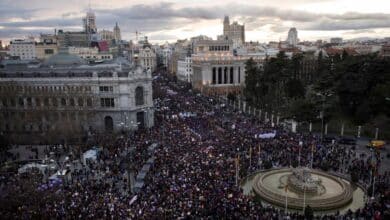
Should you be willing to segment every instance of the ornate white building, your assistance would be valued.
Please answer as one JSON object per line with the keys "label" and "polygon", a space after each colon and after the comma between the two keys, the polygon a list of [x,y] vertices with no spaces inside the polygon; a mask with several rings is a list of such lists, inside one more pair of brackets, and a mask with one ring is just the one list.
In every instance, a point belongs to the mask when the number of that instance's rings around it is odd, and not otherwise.
{"label": "ornate white building", "polygon": [[38,68],[15,69],[6,67],[0,70],[0,131],[10,137],[21,138],[36,137],[45,142],[52,135],[63,135],[68,132],[86,133],[88,131],[107,132],[128,131],[143,127],[151,127],[154,123],[154,113],[152,95],[152,77],[150,71],[146,71],[139,67],[135,68],[124,62],[92,66],[85,65],[80,58],[60,50],[58,54],[54,55],[47,60]]}

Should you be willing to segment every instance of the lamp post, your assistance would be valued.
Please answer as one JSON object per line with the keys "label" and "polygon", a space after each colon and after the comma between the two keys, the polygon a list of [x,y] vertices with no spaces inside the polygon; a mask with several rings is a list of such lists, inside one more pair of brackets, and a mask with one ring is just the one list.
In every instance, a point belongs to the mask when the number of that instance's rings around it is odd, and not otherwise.
{"label": "lamp post", "polygon": [[321,142],[323,141],[324,131],[323,133],[324,129],[324,116],[325,106],[326,98],[331,96],[334,94],[325,92],[324,94],[318,93],[316,93],[316,95],[321,97],[322,99],[321,114],[320,113],[321,119]]}

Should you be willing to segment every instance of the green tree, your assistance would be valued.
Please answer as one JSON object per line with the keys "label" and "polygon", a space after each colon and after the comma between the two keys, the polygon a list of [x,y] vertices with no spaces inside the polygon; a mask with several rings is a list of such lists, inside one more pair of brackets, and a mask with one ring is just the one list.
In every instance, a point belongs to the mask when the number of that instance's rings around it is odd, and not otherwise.
{"label": "green tree", "polygon": [[315,104],[305,99],[297,99],[291,103],[290,110],[290,117],[295,118],[297,121],[302,122],[308,122],[313,121],[315,120],[317,115],[316,108]]}
{"label": "green tree", "polygon": [[245,82],[244,95],[246,99],[249,103],[253,105],[257,100],[257,87],[258,79],[257,81],[258,75],[258,68],[257,68],[255,63],[252,58],[246,62],[245,75]]}
{"label": "green tree", "polygon": [[288,80],[284,87],[285,91],[286,96],[293,99],[305,97],[305,88],[301,80],[297,79],[291,79],[289,80]]}

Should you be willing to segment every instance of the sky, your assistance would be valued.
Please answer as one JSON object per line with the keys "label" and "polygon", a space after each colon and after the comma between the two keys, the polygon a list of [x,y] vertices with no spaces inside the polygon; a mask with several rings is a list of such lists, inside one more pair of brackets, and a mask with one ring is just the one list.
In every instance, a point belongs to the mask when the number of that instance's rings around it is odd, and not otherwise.
{"label": "sky", "polygon": [[82,18],[88,10],[90,5],[95,14],[98,30],[112,30],[116,22],[118,22],[124,40],[134,40],[136,31],[140,32],[149,37],[151,41],[157,43],[170,42],[199,35],[206,35],[215,39],[217,35],[222,34],[222,23],[224,15],[230,15],[230,21],[237,21],[245,24],[246,32],[246,41],[255,41],[264,42],[286,40],[288,30],[292,27],[297,27],[299,40],[315,40],[319,39],[328,40],[332,37],[342,37],[346,39],[350,39],[367,37],[376,38],[390,37],[390,0],[235,0],[168,0],[164,1],[144,0],[0,0],[0,40],[6,43],[11,39],[22,38],[32,35],[37,37],[41,33],[54,33],[54,29],[60,29],[72,31],[82,30]]}

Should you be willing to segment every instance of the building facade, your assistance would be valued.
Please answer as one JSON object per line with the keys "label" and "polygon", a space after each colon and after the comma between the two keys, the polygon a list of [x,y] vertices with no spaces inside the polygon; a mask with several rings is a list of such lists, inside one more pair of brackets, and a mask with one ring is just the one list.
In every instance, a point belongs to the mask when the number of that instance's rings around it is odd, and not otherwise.
{"label": "building facade", "polygon": [[178,62],[177,67],[177,78],[180,80],[185,81],[191,83],[192,79],[192,57],[184,57],[186,58],[176,61]]}
{"label": "building facade", "polygon": [[36,58],[40,60],[44,60],[47,59],[53,55],[54,55],[58,53],[58,47],[57,43],[53,43],[39,42],[40,43],[35,43]]}
{"label": "building facade", "polygon": [[104,61],[111,60],[113,59],[113,55],[111,53],[107,52],[99,52],[99,51],[98,47],[69,47],[68,49],[70,54],[72,54],[76,55],[85,60],[90,61]]}
{"label": "building facade", "polygon": [[139,63],[145,70],[149,70],[153,73],[156,69],[157,65],[157,60],[156,53],[148,46],[145,47],[139,50],[139,56],[138,54]]}
{"label": "building facade", "polygon": [[154,115],[152,95],[152,78],[151,73],[140,68],[123,69],[121,65],[114,68],[100,67],[86,68],[76,67],[58,67],[52,68],[39,68],[14,71],[6,69],[0,69],[0,132],[17,138],[34,136],[40,138],[40,141],[51,141],[46,139],[53,136],[64,135],[68,133],[85,133],[89,131],[102,132],[114,132],[134,130],[138,128],[154,126]]}
{"label": "building facade", "polygon": [[10,41],[9,53],[11,57],[17,57],[21,60],[31,60],[36,59],[37,55],[36,57],[35,43],[34,41],[25,39],[18,39]]}
{"label": "building facade", "polygon": [[241,25],[236,22],[236,21],[231,24],[230,23],[229,16],[225,16],[223,24],[223,35],[226,36],[228,40],[232,40],[233,44],[233,47],[236,48],[242,46],[245,42],[245,25]]}
{"label": "building facade", "polygon": [[77,47],[89,47],[90,43],[87,33],[83,32],[71,32],[67,31],[59,30],[57,35],[58,45],[60,47],[72,46]]}
{"label": "building facade", "polygon": [[295,28],[290,28],[290,31],[289,29],[287,40],[286,40],[289,45],[295,47],[298,43],[299,39],[298,38],[298,33],[296,28],[294,27]]}

